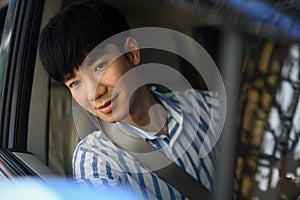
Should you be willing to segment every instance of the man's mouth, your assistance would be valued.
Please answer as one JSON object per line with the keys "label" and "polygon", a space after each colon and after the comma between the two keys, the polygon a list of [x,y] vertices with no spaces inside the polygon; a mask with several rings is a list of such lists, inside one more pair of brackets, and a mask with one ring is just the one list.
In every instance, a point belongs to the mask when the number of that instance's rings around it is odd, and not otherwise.
{"label": "man's mouth", "polygon": [[97,110],[98,110],[103,113],[106,114],[111,112],[115,106],[116,101],[115,101],[118,95],[115,96],[110,100],[104,103],[104,104],[97,108]]}

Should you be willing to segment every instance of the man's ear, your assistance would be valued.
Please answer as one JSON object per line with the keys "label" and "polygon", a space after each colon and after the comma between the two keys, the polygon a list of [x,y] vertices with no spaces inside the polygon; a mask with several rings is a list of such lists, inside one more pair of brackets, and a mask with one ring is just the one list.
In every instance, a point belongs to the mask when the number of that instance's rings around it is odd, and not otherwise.
{"label": "man's ear", "polygon": [[132,37],[127,37],[125,41],[124,47],[127,53],[127,56],[134,65],[138,65],[140,62],[140,52],[137,41]]}

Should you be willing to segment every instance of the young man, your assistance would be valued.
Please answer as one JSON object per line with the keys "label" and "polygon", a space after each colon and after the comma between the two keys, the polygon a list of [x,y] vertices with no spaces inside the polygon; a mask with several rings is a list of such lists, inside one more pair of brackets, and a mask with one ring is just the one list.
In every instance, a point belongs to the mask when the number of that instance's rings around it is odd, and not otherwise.
{"label": "young man", "polygon": [[[52,18],[46,27],[42,31],[40,43],[40,56],[43,64],[52,78],[59,81],[63,81],[78,104],[88,111],[102,120],[111,123],[116,123],[149,143],[171,159],[176,157],[175,163],[192,176],[209,190],[213,190],[216,162],[215,157],[212,151],[204,157],[200,156],[200,150],[205,134],[212,134],[207,125],[211,115],[206,111],[213,107],[206,99],[209,93],[197,91],[197,98],[192,90],[167,95],[152,91],[145,85],[137,88],[132,95],[126,84],[117,85],[124,75],[139,65],[141,57],[137,41],[129,35],[123,38],[120,45],[113,43],[106,43],[101,49],[98,56],[91,62],[84,62],[90,52],[99,44],[108,38],[129,29],[126,19],[119,11],[109,5],[102,3],[89,2],[73,4],[65,8]],[[103,131],[99,130],[89,134],[78,144],[73,156],[74,177],[77,181],[93,185],[97,187],[118,186],[130,187],[141,199],[173,199],[184,198],[184,195],[136,160],[127,152],[119,148],[111,142]],[[190,100],[194,100],[201,105],[202,110],[199,115],[204,126],[200,127],[184,108],[191,107]],[[164,108],[165,114],[154,111],[153,117],[149,117],[149,109],[154,105],[160,105]],[[180,106],[177,99],[178,95],[181,99]],[[122,102],[129,102],[127,106]],[[190,144],[190,148],[185,147]]]}

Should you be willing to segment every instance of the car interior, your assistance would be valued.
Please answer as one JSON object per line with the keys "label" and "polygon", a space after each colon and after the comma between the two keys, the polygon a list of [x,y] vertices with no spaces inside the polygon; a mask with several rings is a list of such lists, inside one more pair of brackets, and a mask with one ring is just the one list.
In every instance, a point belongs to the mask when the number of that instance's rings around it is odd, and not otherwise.
{"label": "car interior", "polygon": [[[234,10],[234,4],[227,7],[217,3],[213,4],[197,1],[172,1],[156,0],[150,1],[132,0],[128,1],[114,0],[106,1],[119,9],[127,17],[131,28],[146,27],[162,27],[176,30],[191,37],[204,47],[216,64],[222,75],[225,84],[228,103],[226,121],[221,137],[217,145],[226,156],[222,156],[221,161],[223,165],[219,167],[220,174],[225,175],[219,181],[218,189],[221,195],[226,194],[238,199],[274,199],[284,194],[289,200],[300,194],[300,185],[294,184],[295,178],[300,177],[299,136],[300,129],[294,128],[289,138],[289,146],[291,150],[286,153],[285,162],[281,161],[282,149],[287,142],[279,142],[285,137],[273,130],[272,114],[279,110],[276,116],[281,120],[286,107],[281,107],[283,91],[283,85],[287,83],[292,85],[291,91],[295,92],[288,102],[300,99],[296,92],[299,83],[289,75],[294,68],[294,74],[300,73],[295,69],[299,67],[299,38],[294,38],[291,31],[287,33],[281,30],[278,23],[274,25],[257,18],[249,18],[244,14]],[[77,144],[81,139],[79,131],[90,132],[97,129],[81,118],[81,122],[89,125],[80,130],[75,125],[72,110],[73,103],[70,92],[64,84],[50,79],[43,67],[36,50],[35,55],[34,66],[28,66],[32,71],[32,86],[29,93],[29,109],[21,115],[28,115],[27,126],[18,128],[27,136],[17,138],[9,134],[6,138],[7,144],[0,147],[9,149],[12,154],[27,165],[27,170],[32,171],[42,177],[57,176],[64,178],[72,178],[72,154]],[[208,89],[202,78],[189,63],[180,57],[169,52],[151,49],[143,51],[142,63],[161,63],[173,67],[186,77],[194,88]],[[40,31],[54,14],[65,6],[74,1],[68,0],[44,0],[39,29]],[[286,13],[293,19],[294,24],[300,23],[300,18],[297,13],[300,7],[297,3],[290,3],[279,1],[266,1],[274,8]],[[1,37],[5,37],[5,19],[9,13],[9,0],[0,2],[0,21]],[[284,179],[280,179],[278,174],[282,169],[289,175]],[[25,147],[20,149],[15,140],[25,140]],[[9,168],[0,165],[0,173],[8,174]],[[297,113],[297,100],[296,104],[290,112]],[[293,65],[288,65],[292,59],[296,60]],[[291,116],[295,124],[298,117]],[[1,65],[0,74],[5,74]],[[13,133],[11,126],[7,132]],[[2,38],[1,46],[6,44]],[[4,60],[0,57],[0,66]],[[0,155],[0,164],[4,161]],[[163,92],[165,88],[158,86]],[[1,139],[5,138],[2,132]],[[1,88],[4,83],[0,82]],[[268,147],[273,146],[271,151]],[[292,68],[287,66],[297,66]]]}
{"label": "car interior", "polygon": [[[76,132],[76,128],[73,123],[72,116],[72,100],[69,91],[63,83],[51,80],[45,72],[38,58],[35,65],[29,115],[28,137],[27,146],[29,152],[32,152],[49,166],[56,174],[64,176],[70,176],[72,172],[71,160],[73,151],[80,138]],[[140,3],[131,1],[130,4],[138,10],[144,10],[150,6],[154,7],[152,17],[146,15],[149,19],[135,21],[136,17],[129,17],[129,22],[132,28],[143,26],[160,26],[173,28],[177,25],[168,24],[173,20],[164,23],[166,25],[160,25],[162,16],[155,16],[157,12],[155,8],[169,10],[168,6],[172,6],[160,1],[156,2]],[[184,61],[168,52],[145,50],[143,59],[143,63],[158,62],[177,68],[179,70]],[[44,13],[41,28],[46,24],[51,16],[62,7],[71,2],[66,1],[62,2],[56,1],[46,1],[45,5],[46,11],[52,13]],[[192,32],[193,24],[197,23],[193,17],[185,13],[187,22],[193,20],[190,24],[186,24],[185,33]],[[194,73],[194,82],[193,86],[198,87],[204,87],[203,82],[199,81],[199,75]],[[117,7],[123,8],[121,1],[115,1]],[[41,151],[43,147],[48,147],[48,149]],[[173,12],[176,13],[178,9],[175,7]],[[190,73],[185,67],[185,73]],[[122,12],[130,13],[131,11],[125,11]],[[142,13],[137,12],[136,16]],[[183,28],[178,23],[178,27]],[[164,13],[166,11],[158,11]],[[129,8],[134,10],[135,8]],[[43,121],[40,119],[46,119]]]}
{"label": "car interior", "polygon": [[[28,151],[32,152],[44,162],[48,164],[50,168],[57,174],[64,176],[67,175],[67,176],[71,175],[71,161],[73,150],[80,139],[78,134],[74,134],[76,130],[72,120],[72,100],[68,90],[64,84],[53,80],[49,80],[48,76],[45,72],[37,57],[35,65],[29,115],[28,136],[27,147]],[[179,67],[180,59],[165,52],[156,52],[147,52],[143,62],[148,62],[155,59],[159,60],[164,59],[166,64]],[[41,28],[45,25],[51,16],[62,7],[68,4],[70,2],[46,1],[45,6],[47,13],[44,13]],[[153,17],[153,19],[146,22],[146,26],[150,26],[159,25],[160,20]],[[133,17],[132,21],[133,27],[143,26],[144,20],[135,22]],[[147,5],[142,4],[140,5],[159,7],[156,2],[152,2]],[[136,6],[137,3],[130,2]],[[166,6],[164,2],[160,4]],[[68,129],[68,133],[64,131]],[[44,148],[48,146],[48,150]],[[123,6],[117,6],[121,8]]]}

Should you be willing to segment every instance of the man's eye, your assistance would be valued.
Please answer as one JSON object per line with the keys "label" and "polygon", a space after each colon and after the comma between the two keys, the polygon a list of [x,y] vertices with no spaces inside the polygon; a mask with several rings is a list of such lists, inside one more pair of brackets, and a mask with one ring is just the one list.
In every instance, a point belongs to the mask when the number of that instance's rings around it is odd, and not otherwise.
{"label": "man's eye", "polygon": [[71,88],[73,88],[79,85],[80,81],[74,81],[70,83],[69,86]]}
{"label": "man's eye", "polygon": [[99,71],[103,70],[104,67],[107,66],[108,63],[106,62],[101,62],[100,64],[95,67],[95,71]]}

